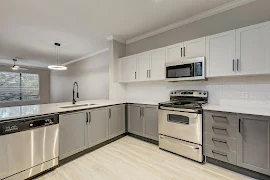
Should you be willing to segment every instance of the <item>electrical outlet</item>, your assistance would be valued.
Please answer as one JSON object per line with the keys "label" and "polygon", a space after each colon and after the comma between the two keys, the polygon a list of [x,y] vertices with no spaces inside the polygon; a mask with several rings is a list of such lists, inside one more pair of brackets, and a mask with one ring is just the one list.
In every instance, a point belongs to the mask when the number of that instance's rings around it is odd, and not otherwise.
{"label": "electrical outlet", "polygon": [[249,95],[249,93],[247,92],[242,92],[241,94],[241,98],[244,99],[248,99]]}

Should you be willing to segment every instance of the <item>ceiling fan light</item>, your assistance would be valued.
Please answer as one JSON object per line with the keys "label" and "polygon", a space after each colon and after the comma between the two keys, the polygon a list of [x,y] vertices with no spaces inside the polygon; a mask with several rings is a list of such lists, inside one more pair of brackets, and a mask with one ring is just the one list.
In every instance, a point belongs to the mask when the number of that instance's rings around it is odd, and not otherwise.
{"label": "ceiling fan light", "polygon": [[20,67],[16,65],[15,65],[10,69],[15,70],[19,70]]}
{"label": "ceiling fan light", "polygon": [[52,70],[67,70],[67,67],[62,65],[49,65],[48,68]]}

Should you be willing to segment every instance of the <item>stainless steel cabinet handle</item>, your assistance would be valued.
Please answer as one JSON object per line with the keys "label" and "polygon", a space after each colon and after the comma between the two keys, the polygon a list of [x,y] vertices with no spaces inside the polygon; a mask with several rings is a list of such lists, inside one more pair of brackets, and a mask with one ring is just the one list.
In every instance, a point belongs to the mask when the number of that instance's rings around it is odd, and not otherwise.
{"label": "stainless steel cabinet handle", "polygon": [[89,112],[89,117],[88,115],[89,119],[89,124],[91,121],[91,112]]}
{"label": "stainless steel cabinet handle", "polygon": [[213,138],[212,137],[212,141],[218,141],[216,142],[226,143],[227,145],[227,141],[219,139]]}
{"label": "stainless steel cabinet handle", "polygon": [[144,116],[144,108],[142,108],[142,116]]}
{"label": "stainless steel cabinet handle", "polygon": [[109,119],[111,119],[111,109],[109,109]]}
{"label": "stainless steel cabinet handle", "polygon": [[239,132],[241,135],[241,119],[239,119]]}
{"label": "stainless steel cabinet handle", "polygon": [[239,71],[239,59],[237,59],[237,71]]}
{"label": "stainless steel cabinet handle", "polygon": [[233,65],[232,66],[234,72],[235,70],[235,60],[233,58]]}
{"label": "stainless steel cabinet handle", "polygon": [[182,56],[183,53],[183,48],[181,48],[181,58],[183,55]]}
{"label": "stainless steel cabinet handle", "polygon": [[136,71],[135,73],[135,80],[136,78]]}
{"label": "stainless steel cabinet handle", "polygon": [[186,55],[185,49],[186,50],[184,46],[184,58]]}
{"label": "stainless steel cabinet handle", "polygon": [[212,151],[213,154],[223,155],[221,156],[226,156],[227,158],[227,154],[225,153],[220,152],[213,150]]}
{"label": "stainless steel cabinet handle", "polygon": [[86,125],[89,121],[88,117],[89,118],[88,113],[87,112],[86,115]]}
{"label": "stainless steel cabinet handle", "polygon": [[212,129],[215,129],[227,131],[227,129],[226,128],[216,127],[213,126]]}

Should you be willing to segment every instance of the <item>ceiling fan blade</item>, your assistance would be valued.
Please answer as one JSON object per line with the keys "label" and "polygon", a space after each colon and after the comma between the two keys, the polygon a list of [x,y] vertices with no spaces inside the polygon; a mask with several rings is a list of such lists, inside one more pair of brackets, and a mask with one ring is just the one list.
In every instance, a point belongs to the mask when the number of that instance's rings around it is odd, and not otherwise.
{"label": "ceiling fan blade", "polygon": [[19,67],[19,70],[29,70],[27,68],[23,68]]}

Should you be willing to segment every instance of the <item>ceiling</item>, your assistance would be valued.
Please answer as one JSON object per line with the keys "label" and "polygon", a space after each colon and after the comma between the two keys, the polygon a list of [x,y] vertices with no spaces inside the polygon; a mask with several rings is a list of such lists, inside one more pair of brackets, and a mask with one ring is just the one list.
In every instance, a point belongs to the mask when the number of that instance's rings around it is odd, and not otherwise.
{"label": "ceiling", "polygon": [[70,61],[95,52],[108,47],[107,37],[111,35],[116,35],[126,40],[142,34],[185,19],[230,2],[234,0],[1,0],[0,13],[0,56],[17,57],[21,57],[35,61],[43,65],[54,63],[54,48],[53,44],[57,42],[61,43],[61,57],[62,63]]}

